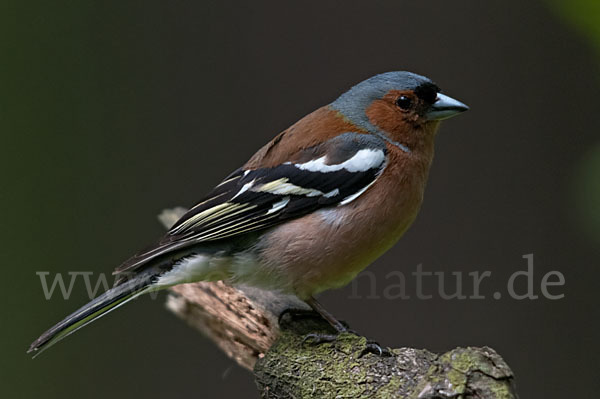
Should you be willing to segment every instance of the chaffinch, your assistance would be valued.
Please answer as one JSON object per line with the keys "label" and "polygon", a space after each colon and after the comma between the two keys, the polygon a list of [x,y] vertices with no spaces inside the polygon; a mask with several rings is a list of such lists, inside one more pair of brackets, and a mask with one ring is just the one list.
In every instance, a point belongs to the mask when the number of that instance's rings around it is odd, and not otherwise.
{"label": "chaffinch", "polygon": [[440,121],[467,110],[468,106],[441,93],[439,88],[426,77],[404,71],[379,74],[356,85],[333,102],[312,112],[278,135],[263,147],[242,167],[229,175],[203,199],[193,207],[154,245],[132,257],[115,270],[117,280],[114,287],[81,308],[47,331],[31,344],[29,352],[44,349],[111,310],[144,293],[187,282],[224,280],[295,294],[323,316],[339,331],[347,330],[313,298],[316,293],[347,284],[362,270],[392,246],[414,221],[422,202],[425,186],[434,151],[434,138]]}

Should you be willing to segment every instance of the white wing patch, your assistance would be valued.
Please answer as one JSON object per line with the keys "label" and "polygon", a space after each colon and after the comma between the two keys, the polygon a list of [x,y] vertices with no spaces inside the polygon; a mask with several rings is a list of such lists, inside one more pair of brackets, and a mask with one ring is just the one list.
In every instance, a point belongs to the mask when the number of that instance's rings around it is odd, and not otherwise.
{"label": "white wing patch", "polygon": [[325,173],[338,171],[344,169],[350,172],[363,172],[373,168],[379,167],[385,160],[385,153],[381,150],[365,149],[361,149],[351,158],[339,164],[330,165],[326,164],[326,156],[300,164],[295,164],[299,169],[314,172],[320,172]]}
{"label": "white wing patch", "polygon": [[[246,192],[265,193],[282,196],[281,200],[274,202],[266,212],[264,216],[275,214],[285,208],[291,200],[290,196],[303,196],[307,198],[321,197],[332,198],[340,195],[340,189],[336,188],[327,192],[314,188],[307,188],[291,183],[289,178],[283,177],[261,184],[255,179],[243,184],[236,194],[228,201],[209,208],[192,216],[171,231],[171,234],[176,234],[188,229],[194,228],[198,226],[213,227],[206,229],[202,238],[208,239],[216,234],[220,234],[220,227],[226,227],[230,229],[237,229],[236,221],[230,221],[221,226],[220,225],[224,219],[240,215],[240,225],[243,225],[244,218],[242,214],[249,212],[257,206],[250,203],[236,203],[235,199]],[[344,170],[349,173],[361,173],[380,167],[385,161],[385,153],[381,150],[363,149],[356,152],[353,157],[339,164],[330,165],[326,164],[326,156],[304,163],[292,165],[305,173],[325,173]],[[345,205],[353,201],[365,192],[376,181],[374,180],[367,185],[340,201],[337,206]],[[247,176],[250,171],[245,171],[243,176]]]}
{"label": "white wing patch", "polygon": [[258,192],[264,192],[277,195],[304,195],[308,197],[324,196],[328,198],[332,197],[338,194],[340,190],[335,189],[327,193],[324,193],[318,189],[306,188],[301,187],[288,182],[289,178],[281,178],[254,188],[251,188],[251,191]]}

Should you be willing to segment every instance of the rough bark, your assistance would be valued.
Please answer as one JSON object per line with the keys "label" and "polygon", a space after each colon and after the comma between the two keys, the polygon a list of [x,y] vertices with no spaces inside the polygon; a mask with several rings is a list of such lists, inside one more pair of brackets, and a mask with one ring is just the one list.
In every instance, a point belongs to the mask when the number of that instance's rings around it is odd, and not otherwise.
{"label": "rough bark", "polygon": [[[287,309],[308,309],[307,305],[294,297],[248,287],[234,287],[222,282],[201,282],[172,287],[166,305],[173,312],[210,339],[241,366],[254,372],[257,385],[263,398],[388,398],[433,399],[442,398],[503,399],[516,398],[513,373],[502,358],[491,348],[457,348],[440,355],[421,349],[405,348],[391,349],[391,356],[381,356],[365,352],[367,342],[366,338],[350,334],[342,334],[332,343],[314,344],[305,340],[306,334],[317,332],[332,333],[331,327],[316,314],[307,313],[301,317],[282,314]],[[161,221],[168,226],[182,211],[172,211],[161,214]]]}
{"label": "rough bark", "polygon": [[308,308],[304,303],[293,297],[280,295],[248,287],[236,288],[222,282],[200,282],[191,284],[184,284],[171,288],[167,301],[167,307],[177,315],[207,336],[231,358],[244,368],[252,370],[258,358],[263,357],[279,336],[278,315],[288,308]]}

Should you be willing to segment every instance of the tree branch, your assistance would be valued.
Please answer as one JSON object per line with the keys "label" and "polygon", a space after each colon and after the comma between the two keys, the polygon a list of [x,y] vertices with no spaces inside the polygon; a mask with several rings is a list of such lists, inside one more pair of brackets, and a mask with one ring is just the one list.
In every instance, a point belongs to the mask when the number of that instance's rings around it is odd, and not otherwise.
{"label": "tree branch", "polygon": [[[278,321],[286,309],[310,309],[295,297],[249,287],[234,287],[222,282],[200,282],[176,286],[170,289],[167,308],[205,335],[241,366],[254,372],[257,385],[263,398],[298,398],[302,397],[435,399],[442,398],[489,399],[506,399],[517,398],[512,371],[500,356],[491,348],[457,348],[439,356],[426,350],[407,348],[392,349],[392,356],[383,357],[372,354],[364,355],[367,342],[365,338],[350,334],[343,334],[333,343],[312,344],[304,339],[307,334],[313,332],[333,333],[331,327],[315,313],[301,318],[284,316]],[[159,218],[167,227],[182,214],[180,210],[164,211]]]}

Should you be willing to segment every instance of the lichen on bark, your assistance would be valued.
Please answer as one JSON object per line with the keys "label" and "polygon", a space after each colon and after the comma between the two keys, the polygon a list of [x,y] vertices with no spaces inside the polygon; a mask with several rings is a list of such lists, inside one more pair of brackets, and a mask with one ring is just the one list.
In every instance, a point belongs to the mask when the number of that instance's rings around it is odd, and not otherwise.
{"label": "lichen on bark", "polygon": [[330,332],[327,326],[316,320],[303,320],[282,326],[281,334],[269,351],[257,362],[254,368],[257,384],[263,398],[401,398],[419,399],[458,398],[470,399],[495,398],[502,399],[517,398],[514,388],[514,380],[511,370],[496,352],[489,348],[457,348],[438,356],[426,350],[407,348],[391,349],[392,356],[380,356],[371,353],[363,354],[367,344],[366,338],[347,333],[340,335],[334,342],[315,344],[304,340],[305,334],[316,331]]}

